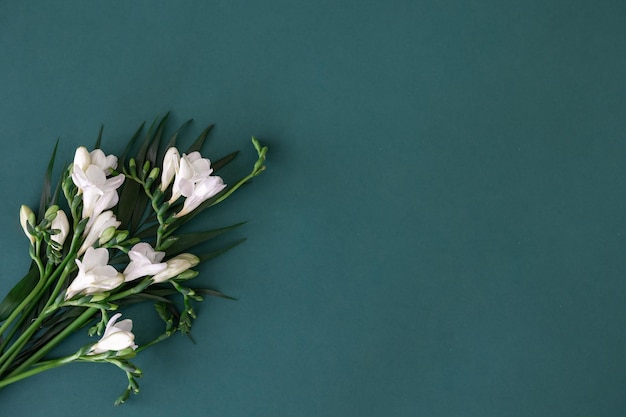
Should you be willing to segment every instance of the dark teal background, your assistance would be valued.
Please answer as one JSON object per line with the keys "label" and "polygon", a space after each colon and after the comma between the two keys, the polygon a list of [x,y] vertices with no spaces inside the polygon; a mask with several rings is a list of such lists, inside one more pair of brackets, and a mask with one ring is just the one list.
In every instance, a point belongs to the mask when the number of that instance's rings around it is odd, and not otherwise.
{"label": "dark teal background", "polygon": [[[189,133],[197,134],[207,123],[216,122],[208,157],[217,157],[237,148],[243,151],[237,166],[243,173],[255,158],[248,138],[254,134],[269,145],[268,171],[205,219],[207,227],[251,220],[231,238],[247,236],[248,242],[204,267],[201,281],[239,298],[236,303],[212,298],[202,305],[195,329],[196,345],[179,336],[143,353],[136,361],[144,369],[140,395],[120,408],[111,404],[125,386],[125,377],[113,367],[75,364],[0,390],[0,413],[18,416],[430,416],[624,416],[626,412],[626,81],[626,2],[615,1],[264,1],[74,1],[5,1],[0,4],[0,92],[1,260],[0,293],[6,293],[28,266],[27,242],[17,222],[20,203],[36,205],[46,162],[57,137],[61,136],[61,160],[70,160],[77,145],[93,145],[100,123],[105,124],[104,149],[118,153],[139,123],[172,110],[172,129],[191,116],[196,120]],[[156,326],[150,313],[138,312],[135,321],[139,342]]]}

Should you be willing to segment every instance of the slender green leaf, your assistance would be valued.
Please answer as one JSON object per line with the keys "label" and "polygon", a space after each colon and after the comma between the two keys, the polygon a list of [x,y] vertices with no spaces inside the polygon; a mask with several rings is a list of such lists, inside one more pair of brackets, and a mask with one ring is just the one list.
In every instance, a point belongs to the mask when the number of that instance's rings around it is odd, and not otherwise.
{"label": "slender green leaf", "polygon": [[176,241],[167,251],[169,255],[176,255],[216,237],[226,232],[236,229],[246,222],[242,222],[233,225],[208,231],[202,232],[191,233],[179,236],[176,237]]}
{"label": "slender green leaf", "polygon": [[235,151],[216,161],[211,163],[211,167],[215,173],[216,172],[218,171],[222,168],[228,164],[233,160],[234,160],[239,153],[239,151]]}
{"label": "slender green leaf", "polygon": [[[46,331],[39,332],[39,336],[34,339],[25,347],[20,355],[16,359],[14,364],[12,364],[12,368],[16,368],[20,364],[31,356],[33,352],[37,351],[41,347],[60,333],[69,325],[81,314],[84,312],[84,308],[73,307],[65,310],[63,314],[57,314],[45,322],[43,327]],[[83,327],[87,325],[86,322]]]}
{"label": "slender green leaf", "polygon": [[104,125],[101,125],[98,136],[96,142],[94,146],[94,149],[100,149],[101,147],[102,136],[103,134]]}
{"label": "slender green leaf", "polygon": [[214,127],[214,123],[205,128],[203,131],[190,147],[187,149],[186,153],[188,154],[195,151],[201,151],[202,148],[209,133],[212,129]]}
{"label": "slender green leaf", "polygon": [[151,125],[147,132],[145,136],[142,144],[137,153],[135,157],[137,164],[138,169],[141,169],[145,161],[146,154],[148,149],[152,143],[154,136],[155,130],[159,119],[157,117]]}
{"label": "slender green leaf", "polygon": [[174,132],[167,143],[163,150],[163,154],[159,160],[158,166],[162,169],[162,161],[164,154],[169,148],[177,146],[176,145],[177,139],[179,134],[190,125],[193,120],[194,119],[189,119]]}
{"label": "slender green leaf", "polygon": [[[144,195],[140,185],[133,181],[125,181],[125,182],[120,193],[119,203],[117,209],[116,217],[121,222],[120,229],[126,229],[132,232],[129,227],[132,225],[132,218],[136,203],[139,195]],[[144,210],[145,208],[145,202],[144,204]]]}
{"label": "slender green leaf", "polygon": [[119,165],[120,169],[125,166],[126,160],[133,146],[143,130],[145,125],[144,121],[135,132],[127,144],[124,150],[119,159]]}
{"label": "slender green leaf", "polygon": [[221,298],[237,301],[237,299],[233,297],[227,295],[219,291],[211,289],[205,288],[201,288],[203,289],[195,289],[193,290],[197,293],[204,294]]}
{"label": "slender green leaf", "polygon": [[117,302],[120,306],[123,306],[137,303],[149,300],[161,302],[166,303],[173,303],[173,301],[163,297],[156,295],[143,292],[125,297]]}
{"label": "slender green leaf", "polygon": [[156,161],[162,135],[168,118],[170,113],[168,112],[161,120],[157,128],[156,132],[148,149],[146,153],[146,160],[151,162],[151,164],[154,168]]}
{"label": "slender green leaf", "polygon": [[44,179],[41,196],[39,208],[38,218],[42,219],[50,201],[51,193],[51,178],[57,151],[59,142],[59,139],[57,139],[55,146],[48,164]]}
{"label": "slender green leaf", "polygon": [[140,188],[139,193],[135,197],[134,202],[134,208],[130,225],[129,231],[134,234],[134,233],[139,227],[148,207],[152,204],[150,201],[141,188]]}
{"label": "slender green leaf", "polygon": [[39,276],[38,270],[35,266],[31,266],[31,268],[28,272],[9,292],[0,304],[0,322],[5,321],[15,309],[28,295],[37,284]]}
{"label": "slender green leaf", "polygon": [[64,165],[62,170],[61,172],[63,173],[58,180],[56,185],[55,190],[49,202],[50,205],[58,204],[58,198],[60,194],[62,188],[62,184],[64,177],[64,176],[67,171],[68,166]]}
{"label": "slender green leaf", "polygon": [[242,243],[248,239],[244,238],[243,238],[219,250],[211,252],[206,253],[199,256],[200,262],[201,263],[207,261],[216,257],[226,252]]}
{"label": "slender green leaf", "polygon": [[145,239],[152,236],[155,236],[157,232],[159,224],[154,224],[136,233],[136,236],[140,238],[141,239]]}

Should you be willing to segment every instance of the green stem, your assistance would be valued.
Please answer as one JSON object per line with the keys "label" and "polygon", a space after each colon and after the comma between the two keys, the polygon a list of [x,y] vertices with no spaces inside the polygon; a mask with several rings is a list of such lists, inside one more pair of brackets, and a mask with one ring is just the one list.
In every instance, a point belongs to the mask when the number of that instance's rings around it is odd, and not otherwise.
{"label": "green stem", "polygon": [[268,147],[261,147],[260,143],[254,137],[252,141],[255,148],[258,154],[258,158],[254,165],[253,170],[247,176],[243,178],[239,181],[233,186],[223,195],[210,205],[211,206],[218,204],[222,201],[226,199],[235,191],[244,184],[251,179],[255,177],[265,170],[263,163],[265,160]]}
{"label": "green stem", "polygon": [[39,366],[32,368],[28,370],[12,376],[0,380],[0,389],[6,386],[42,372],[48,370],[70,363],[75,359],[74,355],[68,357],[49,361],[41,363]]}
{"label": "green stem", "polygon": [[[58,294],[63,283],[72,270],[72,267],[68,265],[69,260],[74,258],[74,254],[69,254],[54,272],[48,277],[44,279],[44,285],[37,289],[37,287],[32,291],[30,295],[36,294],[34,298],[38,299],[42,296],[44,291],[52,284],[62,270],[63,271],[54,289],[41,313],[34,322],[29,325],[28,327],[20,336],[9,348],[9,349],[0,356],[0,376],[9,367],[11,363],[34,334],[38,331],[41,324],[45,318],[49,317],[54,311],[45,311],[54,300]],[[20,322],[24,319],[25,315],[23,315],[20,320],[15,326],[19,326]],[[13,336],[17,327],[15,327],[10,334],[11,338]]]}
{"label": "green stem", "polygon": [[91,307],[86,310],[67,327],[49,342],[13,371],[9,375],[10,378],[18,374],[42,358],[68,336],[76,330],[83,326],[88,321],[92,318],[93,314],[99,310],[97,308]]}
{"label": "green stem", "polygon": [[40,295],[41,290],[44,288],[47,280],[41,277],[33,290],[29,294],[15,309],[0,328],[0,335],[4,333],[8,328],[13,321],[22,311],[26,306],[28,306],[35,297]]}

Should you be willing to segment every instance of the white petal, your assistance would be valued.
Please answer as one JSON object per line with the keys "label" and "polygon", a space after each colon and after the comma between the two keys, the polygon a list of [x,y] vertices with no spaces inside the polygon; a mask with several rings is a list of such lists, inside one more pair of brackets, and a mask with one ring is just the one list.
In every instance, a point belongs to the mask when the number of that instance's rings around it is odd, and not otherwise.
{"label": "white petal", "polygon": [[185,178],[181,178],[179,182],[179,186],[180,194],[185,197],[189,197],[193,194],[194,190],[194,183],[190,180]]}
{"label": "white petal", "polygon": [[176,276],[181,273],[195,266],[199,263],[199,258],[192,254],[184,253],[180,254],[166,262],[167,266],[165,270],[153,276],[153,281],[156,283],[160,283],[165,281]]}
{"label": "white petal", "polygon": [[86,250],[86,251],[83,257],[82,264],[85,271],[90,271],[99,266],[107,264],[109,257],[108,250],[105,248],[101,248],[95,249],[91,247]]}
{"label": "white petal", "polygon": [[226,187],[221,177],[217,176],[210,176],[197,184],[192,195],[185,200],[181,211],[176,214],[175,217],[180,217],[190,213],[206,200],[216,195]]}
{"label": "white petal", "polygon": [[180,161],[179,170],[177,175],[177,179],[178,177],[187,179],[191,179],[192,178],[194,174],[193,167],[188,159],[189,158],[185,155],[184,154]]}
{"label": "white petal", "polygon": [[117,190],[123,183],[125,179],[125,177],[123,174],[119,174],[106,180],[105,185],[104,183],[103,189],[104,191]]}
{"label": "white petal", "polygon": [[106,156],[104,152],[100,149],[95,149],[90,153],[91,159],[91,164],[98,166],[101,169],[108,175],[111,169],[117,168],[117,157],[113,155]]}
{"label": "white petal", "polygon": [[74,171],[77,167],[84,172],[91,163],[91,159],[90,154],[85,147],[81,147],[77,148],[75,154],[73,163]]}
{"label": "white petal", "polygon": [[164,191],[168,187],[178,171],[179,167],[180,156],[178,150],[174,147],[170,147],[167,151],[164,157],[163,164],[163,169],[161,177],[161,191]]}
{"label": "white petal", "polygon": [[97,354],[102,353],[109,351],[120,351],[126,349],[130,347],[135,348],[136,346],[134,343],[134,336],[131,332],[119,331],[121,332],[116,332],[100,339],[92,349],[91,353]]}
{"label": "white petal", "polygon": [[85,172],[87,178],[90,184],[98,188],[102,188],[106,181],[106,175],[104,171],[100,167],[96,165],[90,165]]}
{"label": "white petal", "polygon": [[51,239],[63,246],[63,244],[68,234],[70,229],[69,222],[67,216],[63,210],[58,210],[55,218],[51,224],[51,229],[59,230],[59,233],[52,235]]}

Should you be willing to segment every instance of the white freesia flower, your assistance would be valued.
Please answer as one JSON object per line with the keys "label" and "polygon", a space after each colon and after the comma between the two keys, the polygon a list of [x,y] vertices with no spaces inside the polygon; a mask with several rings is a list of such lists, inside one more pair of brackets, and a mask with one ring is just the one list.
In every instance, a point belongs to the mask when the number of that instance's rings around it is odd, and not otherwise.
{"label": "white freesia flower", "polygon": [[133,324],[131,319],[127,319],[117,322],[117,319],[121,318],[121,313],[117,313],[108,321],[103,335],[99,341],[92,346],[88,353],[88,354],[93,355],[104,353],[110,351],[121,351],[125,349],[131,348],[134,350],[138,347],[134,342],[135,337],[132,331]]}
{"label": "white freesia flower", "polygon": [[103,232],[107,229],[111,227],[117,228],[122,223],[116,219],[116,218],[112,211],[108,210],[100,214],[95,218],[93,219],[93,223],[90,225],[92,218],[88,223],[84,233],[85,237],[83,243],[80,248],[78,253],[79,255],[85,252],[88,248],[93,246],[95,242],[99,240]]}
{"label": "white freesia flower", "polygon": [[181,196],[187,197],[192,194],[195,184],[210,176],[213,171],[210,164],[210,160],[206,158],[202,158],[199,152],[196,151],[189,154],[183,154],[180,159],[178,168],[172,189],[172,196],[170,200],[170,204],[177,200]]}
{"label": "white freesia flower", "polygon": [[113,155],[106,156],[99,148],[90,153],[83,147],[79,147],[76,151],[71,176],[74,183],[79,188],[79,194],[83,193],[83,218],[89,217],[91,218],[95,217],[105,210],[109,209],[116,205],[119,200],[116,190],[121,186],[125,179],[124,175],[120,174],[114,177],[106,178],[117,165],[117,158]]}
{"label": "white freesia flower", "polygon": [[27,225],[29,222],[33,227],[36,220],[33,212],[27,205],[22,205],[20,208],[20,223],[23,230],[25,234],[29,239],[32,245],[35,241],[35,238],[29,233]]}
{"label": "white freesia flower", "polygon": [[172,181],[176,175],[179,169],[180,157],[178,150],[174,147],[170,147],[167,151],[164,157],[163,162],[163,169],[161,177],[161,191],[165,191]]}
{"label": "white freesia flower", "polygon": [[208,199],[214,196],[226,187],[221,177],[217,176],[209,176],[195,185],[192,194],[185,199],[183,207],[174,217],[181,217],[191,212]]}
{"label": "white freesia flower", "polygon": [[59,209],[56,214],[55,219],[51,223],[51,229],[59,230],[59,233],[52,235],[51,239],[61,245],[64,243],[68,235],[70,228],[69,222],[67,216],[64,211]]}
{"label": "white freesia flower", "polygon": [[91,163],[91,156],[89,151],[83,146],[76,148],[73,164],[74,169],[78,168],[84,172],[88,167]]}
{"label": "white freesia flower", "polygon": [[185,271],[195,266],[199,263],[199,258],[192,254],[188,253],[184,253],[176,256],[166,261],[166,268],[161,272],[153,276],[154,283],[160,283],[165,281],[176,276]]}
{"label": "white freesia flower", "polygon": [[123,174],[107,179],[103,170],[97,166],[91,164],[85,173],[78,169],[73,170],[72,175],[74,182],[81,191],[83,195],[83,218],[96,216],[104,210],[114,207],[119,200],[117,193],[117,189],[121,186],[125,178]]}
{"label": "white freesia flower", "polygon": [[[201,157],[200,153],[196,151],[189,154],[190,155],[183,154],[177,162],[173,155],[171,165],[175,168],[175,179],[172,188],[172,196],[169,201],[170,205],[182,196],[186,198],[183,209],[175,216],[180,217],[191,212],[203,202],[220,192],[226,186],[220,177],[211,175],[213,171],[209,159]],[[168,168],[169,172],[166,180],[170,177],[172,168]]]}
{"label": "white freesia flower", "polygon": [[96,149],[90,153],[83,145],[76,150],[73,163],[74,167],[79,167],[84,173],[90,165],[95,165],[102,169],[107,175],[110,174],[111,170],[117,168],[117,157],[113,155],[106,156],[102,150]]}
{"label": "white freesia flower", "polygon": [[115,289],[124,282],[124,278],[116,269],[108,264],[109,258],[109,254],[107,248],[100,248],[96,249],[89,247],[86,251],[82,260],[76,260],[79,270],[76,277],[67,289],[65,299],[68,300],[79,294],[87,295],[96,294]]}
{"label": "white freesia flower", "polygon": [[125,283],[141,277],[158,274],[166,269],[166,263],[161,263],[161,260],[165,257],[165,252],[155,251],[149,243],[142,242],[133,246],[128,255],[131,261],[123,272]]}

